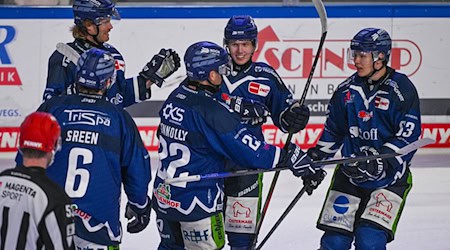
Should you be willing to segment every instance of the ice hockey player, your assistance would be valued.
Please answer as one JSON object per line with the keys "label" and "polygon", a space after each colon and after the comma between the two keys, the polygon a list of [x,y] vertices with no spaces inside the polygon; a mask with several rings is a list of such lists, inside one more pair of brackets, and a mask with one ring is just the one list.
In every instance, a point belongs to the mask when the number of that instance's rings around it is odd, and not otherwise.
{"label": "ice hockey player", "polygon": [[[154,206],[157,216],[157,223],[161,239],[159,249],[219,249],[224,246],[223,207],[223,179],[205,180],[197,182],[165,184],[164,179],[190,175],[203,174],[224,171],[225,163],[224,159],[230,159],[241,165],[251,168],[273,168],[279,165],[289,167],[296,176],[311,175],[321,168],[310,165],[311,159],[297,146],[292,144],[286,152],[259,139],[242,123],[239,115],[224,104],[218,102],[212,97],[218,92],[224,76],[229,72],[229,58],[227,52],[215,43],[203,41],[191,45],[187,50],[184,57],[188,77],[169,96],[163,105],[160,114],[159,136],[160,142],[159,156],[161,161],[161,167],[157,172],[154,184],[153,195]],[[249,208],[236,202],[235,213],[250,213]]]}
{"label": "ice hockey player", "polygon": [[126,217],[130,219],[127,226],[127,231],[131,233],[138,233],[147,226],[150,220],[151,202],[147,195],[149,183],[151,179],[149,156],[134,122],[130,115],[122,108],[107,101],[104,95],[111,85],[116,73],[114,65],[115,61],[111,53],[96,48],[92,48],[82,54],[78,62],[76,80],[77,94],[56,96],[43,103],[37,110],[53,114],[61,125],[62,129],[62,150],[56,154],[54,164],[47,169],[47,175],[65,189],[66,192],[76,205],[75,214],[76,231],[75,244],[77,248],[86,249],[116,249],[121,241],[122,233],[119,217],[122,184],[128,200],[126,211]]}
{"label": "ice hockey player", "polygon": [[[315,160],[331,157],[342,147],[341,152],[344,157],[375,155],[393,152],[417,140],[421,133],[421,121],[418,94],[412,82],[404,75],[387,66],[391,54],[392,44],[391,38],[385,30],[377,28],[365,28],[358,32],[351,41],[349,55],[356,68],[356,72],[338,86],[330,101],[324,131],[315,148],[308,150],[308,154]],[[414,151],[404,156],[356,163],[337,166],[316,227],[326,232],[322,236],[320,249],[328,250],[335,249],[350,249],[353,241],[356,249],[386,249],[386,244],[393,240],[405,204],[406,198],[412,186],[412,175],[409,168]]]}
{"label": "ice hockey player", "polygon": [[174,51],[170,49],[161,49],[144,67],[137,77],[125,79],[125,62],[119,51],[110,44],[106,43],[109,39],[109,33],[113,28],[112,19],[121,19],[112,0],[74,0],[73,5],[74,20],[75,24],[72,28],[72,34],[75,39],[72,43],[58,43],[57,48],[50,57],[48,65],[48,73],[46,87],[44,94],[44,100],[50,99],[51,97],[63,94],[72,94],[76,89],[74,83],[76,80],[76,67],[79,56],[84,52],[91,48],[98,48],[109,52],[114,56],[117,74],[106,94],[109,100],[113,103],[120,106],[126,107],[150,98],[151,94],[151,85],[155,84],[160,87],[165,79],[174,73],[180,67],[180,60],[178,54]]}
{"label": "ice hockey player", "polygon": [[[280,77],[272,67],[263,62],[253,62],[252,58],[257,46],[258,29],[252,17],[244,14],[244,16],[231,16],[224,30],[224,45],[232,60],[231,74],[225,77],[219,92],[224,96],[229,96],[226,101],[246,122],[249,128],[259,140],[264,140],[261,126],[266,120],[267,113],[271,117],[274,124],[284,132],[296,133],[305,128],[309,118],[309,110],[306,105],[301,106],[293,100],[291,92],[287,88]],[[226,205],[225,210],[225,228],[228,238],[229,244],[233,250],[248,249],[252,246],[257,222],[259,216],[262,193],[262,174],[229,178],[225,180]],[[250,208],[252,221],[243,221],[236,218],[233,207],[238,203]],[[249,167],[229,161],[227,165],[227,170],[236,170]],[[266,109],[260,108],[259,102],[263,104]],[[250,117],[255,113],[257,117]],[[257,112],[248,112],[254,110]]]}
{"label": "ice hockey player", "polygon": [[[73,238],[75,231],[72,202],[63,189],[45,175],[46,168],[52,163],[55,153],[61,148],[61,129],[56,119],[50,114],[42,112],[34,112],[26,117],[20,127],[19,152],[23,158],[23,163],[11,169],[6,170],[0,174],[0,192],[1,196],[0,203],[0,223],[1,227],[0,240],[0,249],[28,249],[32,250],[43,249],[74,249]],[[65,168],[65,164],[53,166],[57,168]]]}

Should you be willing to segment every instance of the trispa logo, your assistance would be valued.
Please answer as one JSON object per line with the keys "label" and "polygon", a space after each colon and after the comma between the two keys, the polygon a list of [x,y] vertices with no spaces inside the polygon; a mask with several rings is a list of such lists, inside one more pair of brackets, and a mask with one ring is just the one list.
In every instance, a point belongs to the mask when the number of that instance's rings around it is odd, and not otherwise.
{"label": "trispa logo", "polygon": [[91,110],[73,109],[75,110],[64,110],[64,111],[68,116],[67,115],[67,120],[65,121],[65,125],[88,125],[92,126],[103,125],[108,127],[112,124],[109,116],[108,118],[108,114],[102,112]]}
{"label": "trispa logo", "polygon": [[0,26],[0,85],[7,85],[18,86],[22,85],[22,83],[17,70],[14,66],[11,59],[7,49],[9,44],[14,40],[16,32],[14,26]]}

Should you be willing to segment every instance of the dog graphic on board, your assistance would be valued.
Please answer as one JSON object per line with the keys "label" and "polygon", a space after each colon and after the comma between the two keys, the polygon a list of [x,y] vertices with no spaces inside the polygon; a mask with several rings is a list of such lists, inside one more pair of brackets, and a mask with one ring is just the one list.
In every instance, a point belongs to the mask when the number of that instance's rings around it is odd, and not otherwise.
{"label": "dog graphic on board", "polygon": [[234,201],[233,207],[232,205],[234,217],[238,217],[241,214],[245,214],[245,218],[249,218],[251,213],[251,209],[250,208],[243,205],[240,202],[236,201],[235,203]]}

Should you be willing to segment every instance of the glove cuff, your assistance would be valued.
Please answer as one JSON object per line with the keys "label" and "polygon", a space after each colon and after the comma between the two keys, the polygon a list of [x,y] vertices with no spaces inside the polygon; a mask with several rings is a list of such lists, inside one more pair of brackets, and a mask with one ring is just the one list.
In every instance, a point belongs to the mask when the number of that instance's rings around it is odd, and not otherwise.
{"label": "glove cuff", "polygon": [[150,98],[151,96],[151,89],[146,87],[146,83],[147,79],[140,74],[140,75],[137,76],[138,88],[139,100],[143,101]]}
{"label": "glove cuff", "polygon": [[280,129],[283,133],[287,133],[288,132],[288,128],[284,126],[286,126],[289,124],[286,124],[286,123],[283,119],[284,114],[288,111],[289,107],[287,108],[283,111],[280,113],[279,118]]}

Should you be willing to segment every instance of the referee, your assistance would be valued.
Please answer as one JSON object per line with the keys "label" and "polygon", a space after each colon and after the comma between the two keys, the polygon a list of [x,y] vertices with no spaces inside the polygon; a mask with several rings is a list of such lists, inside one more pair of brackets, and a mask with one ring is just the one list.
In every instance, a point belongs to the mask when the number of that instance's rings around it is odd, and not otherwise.
{"label": "referee", "polygon": [[0,175],[0,250],[21,249],[31,250],[40,249],[74,249],[73,238],[75,228],[73,220],[72,203],[62,188],[48,178],[45,174],[45,170],[52,161],[55,153],[59,149],[61,129],[56,120],[51,114],[40,112],[34,112],[25,119],[21,125],[20,130],[19,150],[23,157],[23,165],[3,171]]}

